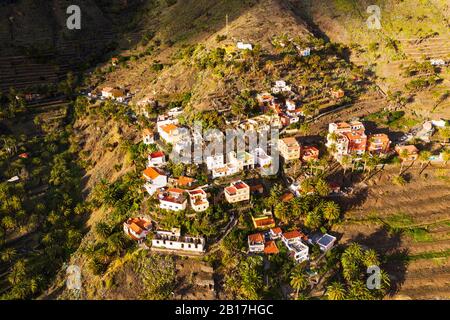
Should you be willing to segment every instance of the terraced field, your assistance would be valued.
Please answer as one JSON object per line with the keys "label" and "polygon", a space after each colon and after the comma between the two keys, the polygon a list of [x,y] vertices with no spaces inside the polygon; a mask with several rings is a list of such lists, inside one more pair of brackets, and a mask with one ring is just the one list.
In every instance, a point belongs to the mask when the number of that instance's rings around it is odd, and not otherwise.
{"label": "terraced field", "polygon": [[391,178],[398,173],[398,168],[392,167],[380,172],[365,183],[368,185],[359,185],[358,196],[347,200],[347,204],[354,205],[345,216],[346,221],[334,230],[342,235],[341,243],[356,241],[375,249],[386,258],[386,267],[394,284],[394,291],[391,298],[434,299],[450,299],[450,195],[449,166],[446,167],[446,175],[442,176],[443,170],[443,165],[435,165],[427,167],[419,176],[420,164],[407,170],[410,180],[406,186],[397,186],[391,183]]}

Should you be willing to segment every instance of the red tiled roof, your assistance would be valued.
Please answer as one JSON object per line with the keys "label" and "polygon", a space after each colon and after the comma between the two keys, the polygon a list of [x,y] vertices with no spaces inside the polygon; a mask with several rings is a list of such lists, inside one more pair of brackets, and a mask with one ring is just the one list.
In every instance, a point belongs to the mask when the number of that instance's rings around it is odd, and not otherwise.
{"label": "red tiled roof", "polygon": [[236,187],[238,189],[250,188],[249,187],[249,186],[243,182],[241,181],[239,181],[233,184],[235,188]]}
{"label": "red tiled roof", "polygon": [[235,187],[231,186],[225,188],[226,192],[232,195],[236,194],[237,193],[237,189]]}
{"label": "red tiled roof", "polygon": [[278,254],[279,252],[279,250],[275,242],[273,241],[269,241],[265,243],[264,253],[267,254]]}
{"label": "red tiled roof", "polygon": [[258,234],[253,234],[248,236],[249,241],[252,243],[262,243],[264,242],[264,238],[262,234],[260,233],[256,233]]}
{"label": "red tiled roof", "polygon": [[146,178],[149,178],[153,180],[157,178],[157,177],[161,175],[161,174],[156,168],[150,167],[146,169],[145,169],[143,173]]}
{"label": "red tiled roof", "polygon": [[282,141],[289,147],[287,148],[296,148],[300,147],[300,146],[297,140],[293,137],[286,137],[288,138],[279,139]]}
{"label": "red tiled roof", "polygon": [[194,179],[189,177],[182,176],[178,178],[178,185],[181,186],[186,186],[190,184],[194,181]]}
{"label": "red tiled roof", "polygon": [[166,132],[167,134],[171,134],[172,132],[173,131],[177,129],[178,127],[176,125],[172,124],[169,124],[161,126],[162,130]]}
{"label": "red tiled roof", "polygon": [[177,188],[169,188],[167,191],[167,192],[172,193],[177,193],[182,194],[186,191],[185,190]]}
{"label": "red tiled roof", "polygon": [[152,158],[155,158],[164,157],[165,155],[163,151],[156,151],[150,154],[151,159]]}
{"label": "red tiled roof", "polygon": [[126,222],[126,223],[129,227],[131,229],[137,234],[141,234],[143,232],[147,230],[151,227],[151,221],[145,219],[139,218],[129,218]]}
{"label": "red tiled roof", "polygon": [[290,192],[286,192],[288,193],[283,194],[280,199],[281,199],[282,202],[287,202],[293,199],[294,197],[294,195]]}
{"label": "red tiled roof", "polygon": [[413,145],[407,145],[403,146],[396,146],[395,149],[397,152],[397,153],[401,154],[403,150],[405,150],[409,153],[407,154],[414,154],[419,152],[419,150]]}
{"label": "red tiled roof", "polygon": [[343,128],[348,129],[346,128],[350,129],[350,125],[346,122],[337,122],[339,123],[335,123],[338,129],[345,129]]}
{"label": "red tiled roof", "polygon": [[275,224],[275,220],[271,217],[267,217],[259,219],[254,219],[256,227],[263,227]]}
{"label": "red tiled roof", "polygon": [[280,227],[277,227],[269,229],[275,234],[281,234],[282,232],[281,228]]}
{"label": "red tiled roof", "polygon": [[300,231],[296,230],[295,231],[291,231],[283,233],[283,237],[287,239],[302,238],[303,234]]}
{"label": "red tiled roof", "polygon": [[153,134],[151,130],[147,128],[145,128],[144,130],[143,128],[142,134],[143,136],[147,136],[148,135],[153,136]]}

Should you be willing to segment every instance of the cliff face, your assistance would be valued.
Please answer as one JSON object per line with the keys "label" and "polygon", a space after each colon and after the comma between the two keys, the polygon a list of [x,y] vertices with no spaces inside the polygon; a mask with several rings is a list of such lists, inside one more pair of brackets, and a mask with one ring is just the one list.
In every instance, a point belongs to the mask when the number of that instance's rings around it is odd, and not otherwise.
{"label": "cliff face", "polygon": [[[31,49],[41,53],[49,53],[56,52],[61,54],[65,53],[73,40],[77,44],[83,44],[92,41],[102,41],[104,36],[111,32],[111,24],[108,20],[103,12],[93,0],[77,0],[73,1],[61,0],[52,0],[48,1],[42,0],[18,0],[8,3],[4,3],[0,8],[0,39],[4,45],[1,46],[0,51],[1,56],[27,53],[27,49]],[[68,30],[66,26],[66,20],[69,15],[65,12],[70,5],[76,5],[80,6],[82,13],[82,26],[81,30]]]}
{"label": "cliff face", "polygon": [[[119,12],[128,8],[122,1],[110,1],[106,8],[103,1],[83,0],[17,0],[0,3],[0,67],[0,91],[7,91],[11,88],[22,89],[45,84],[54,84],[61,80],[70,71],[75,71],[95,61],[105,53],[116,47],[116,39],[113,22],[107,9],[115,8]],[[69,16],[66,9],[71,5],[78,5],[81,10],[81,30],[68,30],[67,25],[67,20]]]}

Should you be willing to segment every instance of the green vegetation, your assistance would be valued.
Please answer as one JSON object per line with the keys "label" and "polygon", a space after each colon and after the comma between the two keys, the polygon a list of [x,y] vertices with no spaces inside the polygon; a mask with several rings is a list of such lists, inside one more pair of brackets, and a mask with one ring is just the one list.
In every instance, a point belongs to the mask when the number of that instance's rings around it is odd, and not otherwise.
{"label": "green vegetation", "polygon": [[[2,182],[17,174],[21,180],[12,183],[4,182],[0,183],[0,250],[3,261],[1,271],[6,280],[2,282],[3,299],[22,299],[34,297],[49,285],[54,275],[66,260],[77,248],[82,238],[83,216],[88,211],[88,206],[81,203],[81,194],[83,170],[77,161],[78,146],[70,140],[72,130],[70,125],[43,126],[44,135],[31,137],[22,136],[18,139],[13,135],[2,136],[2,152],[0,162],[0,178]],[[18,153],[27,153],[27,158],[17,158]],[[12,120],[20,123],[20,117]]]}
{"label": "green vegetation", "polygon": [[386,218],[386,223],[388,223],[391,228],[398,229],[407,227],[413,224],[414,224],[414,219],[409,215],[405,213],[401,212],[397,213],[399,214],[388,216],[390,217]]}
{"label": "green vegetation", "polygon": [[428,242],[433,241],[433,237],[432,236],[427,229],[423,228],[411,228],[406,230],[406,234],[412,238],[415,242]]}
{"label": "green vegetation", "polygon": [[388,111],[378,111],[380,112],[373,113],[369,115],[364,118],[365,121],[372,121],[379,125],[385,125],[392,129],[409,129],[413,127],[419,123],[419,120],[411,117],[406,116],[405,111],[396,111],[392,112]]}
{"label": "green vegetation", "polygon": [[328,286],[325,294],[328,299],[333,300],[364,300],[381,299],[390,290],[390,280],[386,272],[381,269],[381,288],[369,290],[365,284],[368,280],[367,267],[372,266],[380,266],[380,261],[378,255],[373,249],[363,250],[360,245],[356,243],[351,243],[339,257],[336,273]]}
{"label": "green vegetation", "polygon": [[450,256],[450,249],[448,249],[446,250],[434,252],[425,252],[418,254],[408,256],[408,260],[411,261],[426,259],[431,259],[446,258]]}
{"label": "green vegetation", "polygon": [[139,253],[136,258],[129,262],[132,266],[133,270],[142,282],[142,292],[139,298],[147,300],[162,300],[172,298],[172,293],[175,288],[176,282],[176,278],[175,263],[173,257],[169,256],[162,256],[155,254],[148,255],[146,251],[142,249]]}

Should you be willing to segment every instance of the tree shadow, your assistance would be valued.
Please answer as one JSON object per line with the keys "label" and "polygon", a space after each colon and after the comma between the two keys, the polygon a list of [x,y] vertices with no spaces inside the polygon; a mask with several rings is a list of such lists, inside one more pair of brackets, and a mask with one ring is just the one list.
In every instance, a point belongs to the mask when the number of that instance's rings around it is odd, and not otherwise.
{"label": "tree shadow", "polygon": [[359,208],[367,201],[369,189],[366,187],[356,187],[351,191],[349,191],[347,195],[343,197],[340,197],[335,200],[341,207],[344,211],[354,210]]}
{"label": "tree shadow", "polygon": [[388,273],[391,283],[391,287],[388,294],[391,296],[398,293],[405,280],[407,270],[409,249],[405,248],[402,248],[401,232],[391,230],[386,226],[382,226],[373,233],[369,235],[359,234],[350,240],[356,242],[368,248],[372,248],[377,251],[381,258],[380,260],[382,265],[380,267]]}

